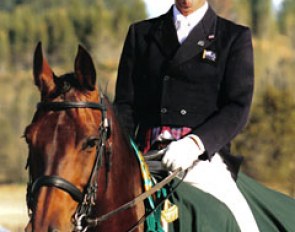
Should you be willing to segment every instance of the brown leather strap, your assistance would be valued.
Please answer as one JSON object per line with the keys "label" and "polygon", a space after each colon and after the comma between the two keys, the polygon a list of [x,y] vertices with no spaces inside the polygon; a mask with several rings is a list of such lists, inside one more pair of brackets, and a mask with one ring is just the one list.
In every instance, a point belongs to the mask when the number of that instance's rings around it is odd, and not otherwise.
{"label": "brown leather strap", "polygon": [[94,227],[98,225],[102,222],[108,219],[118,213],[125,210],[130,208],[141,202],[150,196],[170,182],[182,171],[182,168],[178,168],[163,180],[147,191],[143,193],[134,199],[130,201],[110,212],[97,218],[93,219],[87,219],[87,223],[89,227]]}

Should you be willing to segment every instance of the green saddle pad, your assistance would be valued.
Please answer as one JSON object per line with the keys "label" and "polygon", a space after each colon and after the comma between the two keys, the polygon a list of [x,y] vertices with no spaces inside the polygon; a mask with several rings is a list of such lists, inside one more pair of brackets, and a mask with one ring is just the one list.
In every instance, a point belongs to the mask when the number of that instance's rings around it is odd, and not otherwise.
{"label": "green saddle pad", "polygon": [[[236,232],[240,231],[235,219],[227,206],[212,196],[185,183],[181,183],[171,198],[172,202],[179,207],[179,219],[169,225],[169,232]],[[244,174],[240,172],[237,183],[239,188],[246,199],[252,211],[261,232],[295,232],[295,200],[280,193],[267,188],[256,181],[248,177]]]}
{"label": "green saddle pad", "polygon": [[245,197],[247,201],[251,208],[259,228],[261,232],[295,232],[295,199],[292,198],[270,189],[266,187],[249,177],[240,172],[237,183],[239,188]]}
{"label": "green saddle pad", "polygon": [[169,232],[240,232],[239,228],[232,214],[228,208],[221,202],[212,196],[185,183],[181,183],[171,199],[173,203],[177,205],[179,209],[179,219],[173,223],[169,224]]}

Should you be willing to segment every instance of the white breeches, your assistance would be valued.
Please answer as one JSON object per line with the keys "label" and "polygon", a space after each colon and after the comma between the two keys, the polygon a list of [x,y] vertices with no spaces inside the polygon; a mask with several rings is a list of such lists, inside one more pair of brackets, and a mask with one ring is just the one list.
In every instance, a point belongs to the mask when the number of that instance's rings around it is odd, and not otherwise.
{"label": "white breeches", "polygon": [[231,174],[226,165],[223,161],[220,155],[217,152],[212,159],[211,162],[207,161],[200,161],[192,168],[188,172],[184,180],[187,183],[199,189],[212,195],[219,200],[225,204],[230,210],[234,216],[242,232],[259,232],[257,224],[249,206],[246,200],[238,188],[235,182],[231,176]]}

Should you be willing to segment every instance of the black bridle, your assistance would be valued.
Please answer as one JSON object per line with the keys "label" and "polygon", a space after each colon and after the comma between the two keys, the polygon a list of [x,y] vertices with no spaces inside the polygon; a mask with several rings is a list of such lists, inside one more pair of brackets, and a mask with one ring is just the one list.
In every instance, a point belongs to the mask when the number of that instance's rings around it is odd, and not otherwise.
{"label": "black bridle", "polygon": [[[90,216],[93,206],[95,205],[96,195],[98,185],[97,181],[98,177],[98,171],[102,161],[102,157],[106,149],[106,144],[109,133],[109,126],[107,116],[107,108],[104,102],[104,97],[102,95],[100,103],[92,102],[72,102],[68,101],[60,102],[41,102],[37,104],[37,110],[48,111],[58,111],[75,108],[90,108],[96,110],[100,110],[102,114],[102,122],[99,129],[100,131],[100,136],[98,144],[96,146],[96,158],[87,184],[83,192],[79,190],[76,186],[60,176],[42,176],[33,181],[31,173],[29,173],[29,180],[27,190],[27,204],[31,216],[36,202],[36,197],[41,187],[54,187],[62,190],[68,193],[75,201],[79,203],[73,219],[74,229],[75,232],[79,232],[86,231],[88,227],[86,219]],[[28,160],[28,168],[30,165],[30,160]]]}

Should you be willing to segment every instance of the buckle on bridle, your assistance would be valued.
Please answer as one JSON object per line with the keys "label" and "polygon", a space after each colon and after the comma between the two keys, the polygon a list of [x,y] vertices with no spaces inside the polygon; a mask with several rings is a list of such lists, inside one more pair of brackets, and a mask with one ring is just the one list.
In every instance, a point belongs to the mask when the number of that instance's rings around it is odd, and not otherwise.
{"label": "buckle on bridle", "polygon": [[86,224],[86,214],[83,214],[79,215],[76,213],[74,217],[74,223],[73,221],[74,227],[73,232],[86,232],[88,228],[88,226],[83,226],[83,222],[84,220]]}

